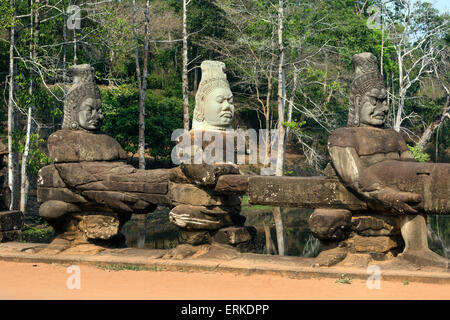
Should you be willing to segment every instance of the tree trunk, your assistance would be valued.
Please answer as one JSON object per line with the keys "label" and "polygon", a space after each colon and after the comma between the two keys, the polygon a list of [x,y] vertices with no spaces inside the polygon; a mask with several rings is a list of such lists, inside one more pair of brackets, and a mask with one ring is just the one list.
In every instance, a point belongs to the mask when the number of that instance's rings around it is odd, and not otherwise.
{"label": "tree trunk", "polygon": [[144,47],[143,74],[142,80],[140,80],[142,83],[141,87],[140,102],[139,130],[139,169],[145,169],[145,117],[146,113],[145,106],[146,93],[147,89],[148,67],[149,43],[150,21],[149,11],[150,5],[149,0],[146,1],[145,18],[145,24]]}
{"label": "tree trunk", "polygon": [[[264,114],[266,126],[266,131],[265,152],[264,165],[270,165],[272,156],[271,153],[271,133],[270,135],[271,125],[270,117],[271,115],[270,108],[272,88],[272,69],[273,63],[271,63],[269,71],[269,74],[267,78],[267,94],[264,111]],[[273,60],[275,58],[272,58],[272,62]]]}
{"label": "tree trunk", "polygon": [[77,38],[76,29],[74,29],[73,32],[73,40],[74,44],[73,49],[74,54],[73,61],[74,65],[77,65],[78,60],[77,55],[78,48],[77,47],[77,40],[78,42]]}
{"label": "tree trunk", "polygon": [[[144,54],[143,61],[143,67],[142,74],[139,62],[139,47],[136,23],[136,15],[137,9],[135,0],[133,0],[133,32],[135,40],[135,58],[137,79],[139,90],[139,165],[139,169],[145,170],[145,117],[146,113],[145,108],[145,103],[147,87],[148,67],[149,44],[150,22],[150,16],[149,12],[150,6],[150,1],[146,0],[145,15]],[[139,216],[138,223],[141,231],[138,237],[138,248],[143,248],[145,243],[146,215],[144,214]]]}
{"label": "tree trunk", "polygon": [[[289,123],[292,122],[292,118],[294,102],[295,97],[298,86],[298,72],[296,67],[293,68],[295,68],[294,71],[293,86],[292,90],[288,104],[288,120],[287,120]],[[289,138],[290,130],[290,129],[288,126],[286,133],[287,138]]]}
{"label": "tree trunk", "polygon": [[274,207],[272,211],[274,220],[275,221],[275,225],[277,237],[278,253],[279,255],[284,256],[286,255],[286,251],[285,234],[284,225],[282,220],[281,207]]}
{"label": "tree trunk", "polygon": [[140,214],[136,216],[138,217],[137,218],[139,230],[137,242],[137,247],[141,249],[143,249],[145,246],[146,234],[146,225],[147,215],[145,214]]}
{"label": "tree trunk", "polygon": [[[285,76],[283,36],[283,14],[284,16],[283,0],[279,0],[278,21],[278,35],[279,57],[278,80],[278,148],[277,153],[276,176],[283,176],[285,154],[286,130],[284,126],[285,102]],[[281,215],[281,208],[276,206],[273,210],[273,215],[276,227],[278,248],[278,253],[283,256],[286,254],[285,235],[283,223]]]}
{"label": "tree trunk", "polygon": [[139,47],[136,23],[136,15],[137,9],[135,0],[133,0],[133,32],[135,40],[135,58],[137,79],[139,91],[139,106],[140,110],[139,115],[139,149],[139,169],[145,169],[145,102],[147,86],[148,67],[147,66],[148,62],[149,42],[149,25],[150,21],[149,12],[149,6],[150,8],[149,0],[146,1],[145,18],[146,19],[145,26],[144,45],[143,74],[141,71],[139,60]]}
{"label": "tree trunk", "polygon": [[[66,87],[66,67],[67,51],[66,47],[67,39],[67,22],[65,5],[65,1],[62,1],[63,15],[63,24],[64,22],[63,29],[63,63],[62,67],[63,85],[63,91],[64,97],[63,96],[64,100],[67,92]],[[55,117],[54,115],[52,116],[53,122],[53,130],[56,131],[55,124]],[[56,104],[54,107],[53,114],[55,114],[56,108]]]}
{"label": "tree trunk", "polygon": [[448,95],[446,101],[446,102],[443,108],[443,110],[442,114],[440,118],[432,122],[426,129],[419,140],[417,144],[422,151],[424,148],[431,138],[431,137],[436,130],[443,123],[446,118],[450,118],[450,109],[449,102],[450,98]]}
{"label": "tree trunk", "polygon": [[401,125],[402,121],[402,115],[403,111],[405,94],[403,84],[403,61],[401,55],[401,51],[399,47],[397,50],[398,65],[399,71],[399,99],[398,106],[395,118],[394,128],[398,133],[400,130]]}
{"label": "tree trunk", "polygon": [[183,65],[182,84],[183,96],[184,112],[184,116],[183,121],[185,130],[189,130],[189,104],[188,81],[188,71],[187,67],[188,63],[187,30],[187,0],[183,0]]}
{"label": "tree trunk", "polygon": [[109,75],[108,84],[109,88],[112,88],[114,84],[112,80],[113,78],[113,65],[115,57],[115,53],[113,49],[110,49],[109,70]]}
{"label": "tree trunk", "polygon": [[16,182],[15,176],[16,166],[16,153],[13,149],[13,134],[15,130],[16,114],[14,106],[15,77],[15,66],[14,51],[16,39],[15,18],[16,13],[15,10],[15,0],[10,1],[11,6],[14,10],[12,21],[12,25],[10,29],[10,44],[9,67],[9,85],[8,108],[8,185],[10,189],[11,195],[11,199],[10,210],[15,210],[17,207]]}
{"label": "tree trunk", "polygon": [[198,89],[198,84],[199,72],[199,68],[196,67],[194,70],[194,74],[193,87],[193,92],[196,93]]}
{"label": "tree trunk", "polygon": [[[26,214],[26,207],[28,198],[29,182],[27,171],[28,158],[30,145],[32,126],[32,116],[34,107],[31,105],[28,110],[27,117],[27,125],[26,140],[23,155],[22,153],[21,174],[21,183],[20,202],[19,209],[22,213]],[[33,84],[31,79],[30,85],[30,94],[32,94],[34,90],[31,88]]]}
{"label": "tree trunk", "polygon": [[268,225],[263,221],[263,226],[265,234],[265,253],[268,254],[277,254],[275,245],[274,244],[272,240],[270,229]]}
{"label": "tree trunk", "polygon": [[381,37],[382,37],[381,41],[381,45],[380,62],[380,71],[382,77],[384,73],[383,71],[383,67],[384,49],[384,30],[383,13],[383,3],[381,6]]}
{"label": "tree trunk", "polygon": [[[34,102],[33,98],[35,89],[34,78],[34,73],[31,69],[30,74],[30,80],[29,93],[32,100],[31,104],[29,107],[27,117],[27,127],[24,151],[22,155],[21,172],[21,181],[20,204],[19,208],[25,215],[28,198],[29,184],[27,169],[31,138],[31,134],[33,130],[33,119],[32,119],[34,108]],[[35,61],[37,57],[37,50],[39,35],[39,10],[37,6],[35,10],[33,9],[34,4],[39,5],[39,0],[30,0],[31,7],[30,18],[30,33],[31,37],[30,48],[30,60]]]}
{"label": "tree trunk", "polygon": [[277,158],[276,175],[281,176],[283,175],[285,152],[285,137],[286,129],[283,123],[285,122],[285,75],[284,56],[283,33],[283,0],[279,0],[278,29],[278,40],[279,54],[278,77],[278,147]]}

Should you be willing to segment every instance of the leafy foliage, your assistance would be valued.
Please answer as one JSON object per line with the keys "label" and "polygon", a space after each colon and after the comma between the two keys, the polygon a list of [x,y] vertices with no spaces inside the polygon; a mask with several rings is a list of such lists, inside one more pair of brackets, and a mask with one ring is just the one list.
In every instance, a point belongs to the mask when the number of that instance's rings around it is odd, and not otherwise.
{"label": "leafy foliage", "polygon": [[408,146],[409,149],[413,156],[416,161],[421,162],[426,162],[430,161],[430,155],[429,155],[421,150],[419,146],[415,145],[416,146]]}
{"label": "leafy foliage", "polygon": [[[117,89],[111,90],[102,90],[104,120],[102,129],[119,141],[126,151],[136,153],[138,149],[138,136],[139,94],[137,89],[127,85],[123,85]],[[168,97],[154,91],[148,90],[146,98],[146,110],[147,114],[145,123],[146,129],[146,144],[152,156],[164,158],[169,157],[172,149],[176,142],[171,142],[171,135],[174,130],[183,127],[182,119],[183,109],[182,101],[177,97],[170,96]]]}
{"label": "leafy foliage", "polygon": [[12,23],[12,19],[14,11],[14,8],[10,6],[10,1],[8,0],[0,0],[0,30],[3,29],[11,27]]}

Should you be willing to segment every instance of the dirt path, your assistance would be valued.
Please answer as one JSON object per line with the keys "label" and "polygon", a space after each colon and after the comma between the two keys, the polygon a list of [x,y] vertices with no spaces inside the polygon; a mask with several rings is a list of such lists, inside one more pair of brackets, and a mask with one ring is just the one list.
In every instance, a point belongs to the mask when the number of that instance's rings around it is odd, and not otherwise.
{"label": "dirt path", "polygon": [[265,275],[236,275],[228,273],[200,273],[122,270],[118,271],[106,270],[93,266],[80,266],[80,280],[81,288],[69,290],[66,284],[71,274],[67,273],[67,266],[36,263],[17,263],[0,261],[0,299],[155,299],[174,300],[183,299],[191,300],[200,299],[222,299],[226,300],[235,299],[281,299],[285,300],[320,299],[450,299],[450,285],[411,283],[407,285],[400,282],[381,281],[381,289],[368,290],[364,280],[353,280],[351,284],[335,283],[335,279],[307,280],[301,280]]}

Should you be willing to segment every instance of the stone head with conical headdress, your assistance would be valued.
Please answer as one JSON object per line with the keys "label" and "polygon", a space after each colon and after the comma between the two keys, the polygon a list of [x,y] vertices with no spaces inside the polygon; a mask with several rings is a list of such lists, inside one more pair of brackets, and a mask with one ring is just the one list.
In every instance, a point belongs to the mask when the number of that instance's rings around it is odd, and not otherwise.
{"label": "stone head with conical headdress", "polygon": [[103,118],[102,111],[102,107],[100,91],[94,81],[94,70],[89,64],[85,64],[81,65],[75,65],[69,68],[69,72],[73,75],[73,84],[67,93],[64,108],[64,116],[62,129],[97,131],[100,130]]}
{"label": "stone head with conical headdress", "polygon": [[348,126],[352,127],[359,126],[364,126],[383,127],[386,121],[388,110],[386,103],[387,99],[387,92],[384,85],[382,77],[379,71],[376,57],[370,53],[366,52],[364,53],[353,55],[353,62],[355,77],[351,85],[350,96],[350,103],[348,119]]}
{"label": "stone head with conical headdress", "polygon": [[223,62],[215,61],[203,61],[201,65],[202,76],[196,96],[196,105],[194,111],[194,116],[192,129],[217,130],[225,130],[231,128],[234,115],[233,96],[225,72],[224,74],[225,65]]}

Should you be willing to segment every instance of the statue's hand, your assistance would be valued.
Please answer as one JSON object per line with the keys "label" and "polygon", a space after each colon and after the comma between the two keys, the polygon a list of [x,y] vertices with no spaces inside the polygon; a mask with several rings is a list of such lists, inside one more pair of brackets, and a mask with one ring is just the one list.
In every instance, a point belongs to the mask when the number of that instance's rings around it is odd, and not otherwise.
{"label": "statue's hand", "polygon": [[395,211],[402,214],[418,214],[417,210],[412,207],[422,201],[421,197],[419,194],[408,192],[403,192],[387,187],[385,187],[379,190],[366,193],[371,198],[379,201],[388,208],[391,208]]}

